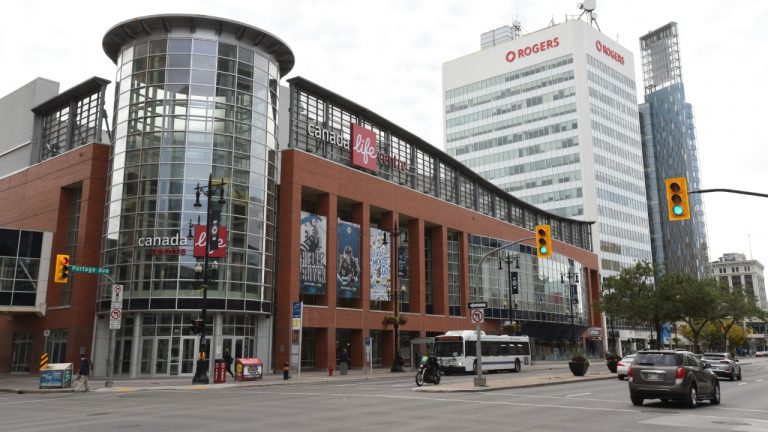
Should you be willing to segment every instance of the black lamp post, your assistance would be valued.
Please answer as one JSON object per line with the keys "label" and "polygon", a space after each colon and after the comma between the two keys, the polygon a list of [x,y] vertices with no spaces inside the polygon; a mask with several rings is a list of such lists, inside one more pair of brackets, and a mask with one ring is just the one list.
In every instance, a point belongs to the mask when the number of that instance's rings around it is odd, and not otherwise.
{"label": "black lamp post", "polygon": [[393,330],[393,358],[391,368],[391,372],[403,372],[399,350],[400,348],[400,342],[399,325],[400,325],[398,296],[399,296],[399,277],[398,243],[399,237],[401,232],[397,223],[396,223],[391,231],[386,231],[385,230],[383,242],[384,245],[388,244],[386,233],[389,232],[393,238],[392,245],[392,272],[391,270],[392,284],[393,312],[394,319]]}
{"label": "black lamp post", "polygon": [[[207,294],[209,279],[209,256],[211,249],[215,250],[218,246],[218,235],[220,215],[220,209],[216,211],[214,216],[211,211],[211,197],[219,194],[218,202],[221,207],[224,203],[224,183],[223,179],[214,184],[209,174],[208,184],[204,186],[197,185],[195,189],[196,195],[195,208],[201,208],[200,197],[201,193],[207,198],[206,209],[205,252],[202,266],[198,261],[195,267],[196,278],[199,283],[202,275],[202,283],[203,295],[201,313],[202,324],[198,329],[200,338],[198,358],[196,364],[196,369],[192,384],[208,384],[208,362],[206,358],[206,341],[205,337],[207,308]],[[214,261],[211,266],[214,281],[218,270],[218,262]]]}
{"label": "black lamp post", "polygon": [[[511,263],[515,261],[515,269],[519,271],[519,254],[511,254],[508,252],[503,256],[499,256],[499,270],[502,270],[502,262],[505,262],[507,267],[508,285],[508,321],[512,324],[512,310],[513,306],[512,299],[512,295],[517,295],[519,291],[518,286],[517,272],[512,273],[510,267]],[[517,306],[515,301],[514,307],[516,310]]]}
{"label": "black lamp post", "polygon": [[578,299],[574,297],[575,286],[571,284],[574,282],[578,284],[578,273],[569,271],[566,273],[561,273],[561,283],[565,284],[564,276],[566,276],[568,280],[568,284],[570,305],[571,334],[571,343],[575,348],[574,316],[573,307],[575,302],[578,302]]}

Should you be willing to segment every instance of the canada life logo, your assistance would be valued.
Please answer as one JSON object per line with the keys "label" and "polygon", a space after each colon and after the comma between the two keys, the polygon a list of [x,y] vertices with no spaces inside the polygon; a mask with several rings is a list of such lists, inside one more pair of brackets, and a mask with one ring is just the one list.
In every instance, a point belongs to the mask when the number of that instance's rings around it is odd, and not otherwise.
{"label": "canada life logo", "polygon": [[545,51],[549,49],[558,47],[560,43],[559,41],[559,37],[554,37],[554,38],[546,40],[516,50],[511,50],[507,51],[505,57],[507,62],[514,62],[516,59],[525,57]]}
{"label": "canada life logo", "polygon": [[617,62],[624,65],[624,57],[601,42],[602,41],[596,40],[595,44],[597,51],[603,53]]}
{"label": "canada life logo", "polygon": [[378,168],[377,162],[378,154],[376,146],[376,134],[372,131],[356,124],[351,124],[351,161],[353,165],[362,167],[376,172]]}

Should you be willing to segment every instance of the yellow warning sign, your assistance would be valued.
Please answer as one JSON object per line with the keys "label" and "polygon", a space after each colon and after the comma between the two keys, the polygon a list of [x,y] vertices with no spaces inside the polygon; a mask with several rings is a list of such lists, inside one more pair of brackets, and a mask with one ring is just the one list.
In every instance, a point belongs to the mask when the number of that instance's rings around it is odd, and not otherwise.
{"label": "yellow warning sign", "polygon": [[47,366],[49,361],[49,357],[47,353],[43,353],[40,358],[40,371],[44,370]]}

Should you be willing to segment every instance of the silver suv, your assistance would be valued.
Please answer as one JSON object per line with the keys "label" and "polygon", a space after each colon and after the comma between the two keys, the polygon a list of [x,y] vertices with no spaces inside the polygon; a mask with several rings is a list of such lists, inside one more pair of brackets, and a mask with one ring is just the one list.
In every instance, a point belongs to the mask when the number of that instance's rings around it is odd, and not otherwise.
{"label": "silver suv", "polygon": [[693,353],[685,351],[650,350],[638,352],[628,371],[630,397],[633,404],[639,406],[643,404],[644,399],[659,399],[663,402],[674,400],[682,401],[690,408],[695,408],[700,400],[709,400],[711,404],[719,404],[721,396],[718,377],[713,373],[709,365],[701,362]]}

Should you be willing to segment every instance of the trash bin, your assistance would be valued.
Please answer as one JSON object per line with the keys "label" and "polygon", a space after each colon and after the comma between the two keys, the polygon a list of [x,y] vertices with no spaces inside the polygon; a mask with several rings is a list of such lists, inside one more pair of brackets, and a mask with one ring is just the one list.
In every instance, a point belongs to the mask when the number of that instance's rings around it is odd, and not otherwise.
{"label": "trash bin", "polygon": [[226,383],[226,361],[222,359],[215,359],[214,366],[214,384]]}
{"label": "trash bin", "polygon": [[40,378],[39,387],[40,389],[47,388],[70,388],[72,384],[73,367],[72,363],[60,363],[56,364],[48,364],[46,368],[40,372]]}

